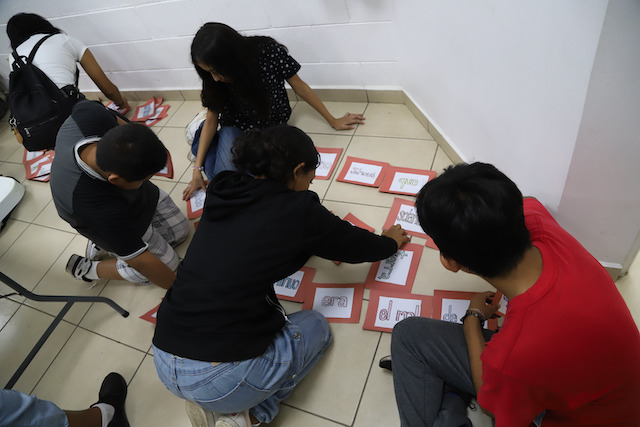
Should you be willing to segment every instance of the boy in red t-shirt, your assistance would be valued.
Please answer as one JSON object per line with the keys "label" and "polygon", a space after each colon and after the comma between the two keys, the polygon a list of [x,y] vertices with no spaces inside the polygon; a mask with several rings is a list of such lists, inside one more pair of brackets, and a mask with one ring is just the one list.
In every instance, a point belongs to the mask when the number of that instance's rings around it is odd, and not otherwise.
{"label": "boy in red t-shirt", "polygon": [[462,271],[482,277],[509,299],[509,306],[500,332],[495,334],[481,328],[484,321],[494,315],[499,306],[490,303],[493,292],[479,293],[470,303],[461,325],[431,319],[409,318],[394,327],[391,346],[396,397],[403,426],[452,426],[472,425],[466,417],[466,406],[472,396],[477,396],[479,404],[494,415],[496,427],[542,426],[640,426],[640,335],[628,309],[607,272],[571,235],[561,228],[542,205],[534,199],[525,199],[512,181],[490,164],[475,163],[450,167],[421,190],[416,204],[421,225],[439,247],[442,265],[452,272]]}

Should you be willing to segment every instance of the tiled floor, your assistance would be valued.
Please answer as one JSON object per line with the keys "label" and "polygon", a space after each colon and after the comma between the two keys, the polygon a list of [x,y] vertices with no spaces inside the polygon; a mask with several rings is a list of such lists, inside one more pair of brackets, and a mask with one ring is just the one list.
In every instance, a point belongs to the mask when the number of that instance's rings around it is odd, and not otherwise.
{"label": "tiled floor", "polygon": [[[45,294],[102,295],[113,299],[132,313],[124,319],[103,304],[76,304],[61,323],[14,388],[50,400],[67,409],[82,409],[95,402],[101,380],[110,371],[119,371],[129,382],[128,412],[132,426],[189,426],[183,402],[169,393],[157,379],[150,350],[153,325],[138,318],[160,302],[164,292],[156,286],[141,286],[119,281],[101,282],[91,289],[67,275],[63,269],[71,253],[83,253],[86,240],[57,217],[47,183],[27,181],[21,161],[23,152],[3,120],[0,126],[0,174],[16,177],[26,188],[26,195],[0,235],[0,270],[27,288]],[[389,352],[390,334],[362,330],[367,304],[365,300],[360,324],[331,324],[334,340],[325,357],[282,406],[281,412],[271,425],[320,427],[339,426],[399,426],[390,374],[376,367],[378,359]],[[343,158],[353,156],[389,162],[393,165],[441,171],[450,161],[425,130],[402,104],[330,103],[326,104],[335,116],[348,112],[364,112],[368,122],[354,131],[335,132],[305,104],[295,104],[291,122],[308,132],[319,147],[343,147]],[[62,304],[25,302],[20,296],[0,300],[0,384],[4,385],[57,313]],[[316,180],[312,185],[327,207],[339,216],[351,213],[380,232],[394,197],[371,188],[336,182]],[[153,127],[172,153],[175,180],[153,179],[187,212],[180,195],[191,173],[184,133],[185,126],[200,109],[199,102],[170,102],[169,117]],[[437,251],[425,248],[414,285],[414,293],[432,294],[434,289],[466,290],[477,291],[491,289],[483,281],[470,275],[450,273],[440,266]],[[308,264],[317,269],[315,282],[363,282],[370,264],[348,265],[312,258]],[[640,263],[636,262],[629,274],[617,282],[639,323],[640,319]],[[476,411],[473,415],[475,425],[490,426],[489,418]],[[300,310],[300,304],[286,302],[284,307],[290,311]],[[179,246],[179,255],[184,256],[187,242]],[[7,294],[10,289],[0,283],[0,294]],[[415,243],[425,243],[422,239],[414,238]]]}

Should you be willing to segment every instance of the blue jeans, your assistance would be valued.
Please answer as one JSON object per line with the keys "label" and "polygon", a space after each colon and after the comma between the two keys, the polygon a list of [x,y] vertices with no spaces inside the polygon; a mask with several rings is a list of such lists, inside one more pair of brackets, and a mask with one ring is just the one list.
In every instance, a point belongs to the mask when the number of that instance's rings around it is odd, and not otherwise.
{"label": "blue jeans", "polygon": [[17,391],[2,389],[0,392],[0,426],[43,426],[68,427],[68,421],[65,413],[50,401],[41,400]]}
{"label": "blue jeans", "polygon": [[249,410],[261,422],[270,423],[278,412],[280,402],[290,395],[294,388],[315,365],[331,341],[331,335],[326,319],[320,314],[314,311],[301,311],[289,315],[289,320],[278,333],[271,344],[261,356],[242,361],[217,363],[198,361],[176,356],[153,347],[156,370],[161,381],[176,396],[192,401],[209,410],[219,413],[231,413]]}
{"label": "blue jeans", "polygon": [[[222,126],[217,132],[210,146],[205,159],[204,168],[207,178],[211,181],[216,174],[225,170],[237,170],[233,163],[231,150],[235,139],[243,133],[241,129],[229,126]],[[200,137],[204,121],[203,121],[194,135],[194,139],[191,148],[192,153],[196,156],[200,140]]]}

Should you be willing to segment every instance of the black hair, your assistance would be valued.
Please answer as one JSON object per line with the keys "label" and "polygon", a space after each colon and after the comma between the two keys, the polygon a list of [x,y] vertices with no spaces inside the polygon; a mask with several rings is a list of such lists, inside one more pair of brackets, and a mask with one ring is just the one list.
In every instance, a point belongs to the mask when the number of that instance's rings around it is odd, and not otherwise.
{"label": "black hair", "polygon": [[96,163],[103,171],[116,174],[129,182],[142,180],[164,168],[167,162],[167,149],[152,130],[142,124],[134,123],[128,123],[113,128],[106,132],[97,145],[96,158]]}
{"label": "black hair", "polygon": [[[220,112],[230,99],[230,93],[232,89],[255,110],[253,114],[258,118],[264,118],[269,114],[271,101],[270,96],[261,77],[259,64],[260,44],[273,39],[262,36],[245,37],[226,24],[210,22],[203,25],[196,34],[191,44],[191,58],[196,70],[203,82],[201,97],[203,105],[212,110]],[[200,68],[199,63],[209,66],[217,73],[227,78],[230,82],[216,82],[210,73]]]}
{"label": "black hair", "polygon": [[420,224],[427,234],[431,236],[445,258],[451,259],[475,273],[488,278],[504,276],[515,268],[531,245],[530,236],[524,220],[522,194],[514,182],[492,165],[478,162],[471,164],[461,164],[449,167],[438,177],[428,182],[419,192],[416,204]]}
{"label": "black hair", "polygon": [[256,128],[247,131],[237,138],[232,149],[233,161],[238,168],[255,176],[263,176],[286,185],[294,179],[293,171],[298,164],[304,163],[302,170],[306,173],[316,169],[319,164],[320,157],[310,137],[300,129],[286,124],[281,124],[261,130]]}
{"label": "black hair", "polygon": [[35,34],[55,34],[62,33],[62,30],[55,27],[46,19],[39,15],[31,13],[18,13],[10,18],[7,24],[6,30],[12,50],[16,50],[18,46]]}

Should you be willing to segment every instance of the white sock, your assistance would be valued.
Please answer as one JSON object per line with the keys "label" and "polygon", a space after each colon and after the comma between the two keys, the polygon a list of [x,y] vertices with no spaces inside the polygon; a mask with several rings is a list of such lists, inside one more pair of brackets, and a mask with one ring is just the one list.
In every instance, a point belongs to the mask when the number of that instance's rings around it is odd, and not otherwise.
{"label": "white sock", "polygon": [[84,276],[86,279],[93,280],[98,280],[99,278],[97,271],[97,266],[100,261],[92,261],[89,270]]}
{"label": "white sock", "polygon": [[91,406],[93,407],[97,407],[100,409],[102,417],[102,427],[107,427],[110,422],[113,418],[115,413],[115,408],[112,406],[108,404],[104,403],[98,403]]}

